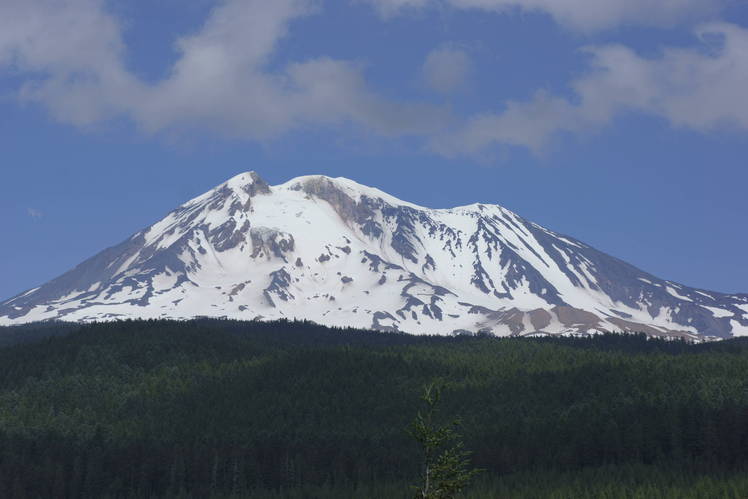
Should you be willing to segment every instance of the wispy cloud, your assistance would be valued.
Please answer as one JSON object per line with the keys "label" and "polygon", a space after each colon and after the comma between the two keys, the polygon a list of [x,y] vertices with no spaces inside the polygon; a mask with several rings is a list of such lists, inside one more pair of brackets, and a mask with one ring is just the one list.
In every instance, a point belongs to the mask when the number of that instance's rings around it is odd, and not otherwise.
{"label": "wispy cloud", "polygon": [[43,218],[44,214],[42,211],[34,208],[27,208],[27,215],[34,219],[38,219]]}
{"label": "wispy cloud", "polygon": [[470,57],[464,50],[456,47],[445,46],[435,49],[429,53],[424,62],[422,69],[424,79],[427,85],[435,91],[447,94],[455,91],[464,86],[468,78],[472,65]]}
{"label": "wispy cloud", "polygon": [[387,99],[369,88],[358,63],[324,57],[291,63],[274,71],[266,69],[279,41],[286,36],[294,20],[315,13],[313,0],[227,0],[216,5],[197,34],[179,39],[176,44],[180,53],[167,78],[154,84],[144,82],[128,71],[124,61],[125,46],[118,20],[108,13],[102,0],[5,0],[0,6],[0,65],[10,66],[29,77],[20,92],[21,98],[45,105],[58,120],[85,127],[111,117],[128,116],[146,133],[194,128],[207,129],[236,138],[265,139],[305,125],[330,125],[352,123],[386,135],[423,134],[433,130],[446,119],[446,114],[433,106]]}
{"label": "wispy cloud", "polygon": [[748,30],[732,24],[716,23],[700,27],[696,33],[704,45],[696,48],[665,48],[658,57],[647,58],[622,45],[591,46],[584,49],[591,56],[591,68],[587,74],[570,83],[577,97],[574,101],[539,90],[529,101],[509,101],[501,112],[481,114],[468,119],[460,128],[444,134],[433,142],[433,149],[447,155],[475,154],[488,147],[498,144],[514,145],[539,151],[558,133],[589,133],[608,124],[621,113],[636,112],[665,118],[672,126],[707,132],[721,127],[748,130],[748,102],[745,98],[745,87],[748,78]]}
{"label": "wispy cloud", "polygon": [[537,0],[363,0],[375,6],[385,18],[417,9],[435,6],[446,6],[457,9],[468,9],[506,13],[516,11],[531,13],[537,12],[549,15],[560,24],[576,31],[587,32],[618,27],[622,25],[673,26],[679,23],[696,20],[718,13],[722,8],[729,4],[731,0]]}
{"label": "wispy cloud", "polygon": [[[317,13],[314,0],[228,0],[218,3],[195,34],[177,40],[179,55],[165,78],[154,83],[141,80],[125,64],[126,48],[119,20],[106,10],[104,0],[5,0],[0,3],[0,68],[9,68],[23,82],[18,97],[44,105],[57,120],[85,127],[113,118],[128,117],[145,133],[157,134],[194,129],[247,140],[265,140],[302,127],[351,125],[386,136],[415,136],[432,145],[431,150],[444,155],[475,155],[499,143],[540,150],[558,133],[586,134],[606,125],[622,113],[632,111],[660,116],[675,126],[704,131],[726,124],[748,131],[748,102],[743,94],[748,75],[748,30],[732,24],[720,23],[704,25],[695,32],[704,45],[694,48],[665,48],[658,57],[644,57],[622,44],[586,47],[591,62],[587,72],[569,84],[575,99],[538,90],[530,100],[504,102],[499,109],[490,107],[472,116],[456,117],[437,105],[387,96],[373,88],[359,63],[324,56],[274,65],[277,44],[288,34],[296,20]],[[442,0],[457,8],[542,10],[568,26],[590,29],[630,22],[675,22],[687,15],[719,9],[723,0],[599,0]],[[473,65],[464,50],[442,46],[427,55],[422,70],[426,82],[438,92],[449,93],[463,85]],[[403,7],[420,8],[432,3],[428,0],[369,0],[392,13]],[[501,103],[501,95],[489,101]]]}

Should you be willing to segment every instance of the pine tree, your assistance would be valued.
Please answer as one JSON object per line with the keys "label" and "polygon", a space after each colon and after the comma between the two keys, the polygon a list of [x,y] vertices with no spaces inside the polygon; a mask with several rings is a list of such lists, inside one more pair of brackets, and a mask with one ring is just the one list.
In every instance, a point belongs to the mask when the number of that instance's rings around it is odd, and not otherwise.
{"label": "pine tree", "polygon": [[432,383],[424,388],[424,392],[421,398],[426,404],[425,412],[419,411],[410,426],[409,433],[418,442],[421,447],[424,460],[421,483],[416,488],[416,499],[451,499],[464,488],[476,474],[483,470],[472,469],[469,457],[471,453],[464,449],[464,445],[458,432],[459,420],[454,420],[444,425],[440,425],[435,421],[442,391]]}

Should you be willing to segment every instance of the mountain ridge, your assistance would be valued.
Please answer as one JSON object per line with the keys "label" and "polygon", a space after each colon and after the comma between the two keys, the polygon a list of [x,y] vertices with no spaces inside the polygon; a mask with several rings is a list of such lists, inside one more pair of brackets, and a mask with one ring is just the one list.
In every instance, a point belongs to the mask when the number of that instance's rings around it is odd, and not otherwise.
{"label": "mountain ridge", "polygon": [[254,171],[241,173],[178,207],[162,219],[115,246],[105,249],[56,279],[0,303],[0,325],[45,320],[95,321],[123,318],[186,318],[208,316],[247,319],[303,318],[329,325],[351,325],[389,331],[443,334],[481,331],[499,335],[588,334],[600,331],[642,331],[652,335],[697,338],[748,334],[748,295],[721,293],[692,288],[658,278],[569,236],[553,232],[498,205],[480,203],[440,209],[422,207],[345,178],[309,174],[272,187]]}

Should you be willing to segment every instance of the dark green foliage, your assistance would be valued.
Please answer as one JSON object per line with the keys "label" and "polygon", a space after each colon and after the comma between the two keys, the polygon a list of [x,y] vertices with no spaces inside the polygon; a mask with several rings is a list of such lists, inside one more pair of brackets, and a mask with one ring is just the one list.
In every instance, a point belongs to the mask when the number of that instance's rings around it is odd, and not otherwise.
{"label": "dark green foliage", "polygon": [[422,473],[421,483],[416,487],[416,498],[429,499],[450,499],[463,490],[473,477],[482,470],[471,469],[470,458],[470,452],[465,450],[460,435],[456,432],[460,421],[456,419],[446,424],[439,424],[437,420],[437,411],[441,397],[441,389],[433,383],[425,387],[422,399],[426,406],[424,412],[419,411],[411,424],[409,432],[421,447],[423,456]]}
{"label": "dark green foliage", "polygon": [[41,323],[39,322],[35,323],[4,327],[0,327],[0,347],[10,346],[16,344],[33,342],[47,337],[63,335],[79,328],[77,324],[50,321]]}
{"label": "dark green foliage", "polygon": [[[645,486],[677,491],[702,490],[702,497],[748,497],[743,476],[748,460],[748,343],[740,339],[705,345],[648,340],[642,336],[602,336],[591,339],[550,339],[436,338],[330,329],[308,323],[209,321],[131,321],[71,327],[63,336],[53,327],[28,327],[42,340],[0,348],[0,497],[239,497],[248,495],[277,497],[396,497],[395,488],[409,496],[408,485],[421,473],[419,447],[405,431],[418,408],[417,402],[423,386],[437,379],[443,384],[442,414],[462,417],[461,433],[474,465],[487,470],[464,497],[492,497],[489,488],[509,497],[564,497],[583,497],[580,487],[592,469],[633,471],[600,483],[604,487],[634,491],[626,497],[647,497]],[[0,341],[13,342],[19,337],[16,328],[0,328]],[[620,497],[606,491],[596,497]]]}

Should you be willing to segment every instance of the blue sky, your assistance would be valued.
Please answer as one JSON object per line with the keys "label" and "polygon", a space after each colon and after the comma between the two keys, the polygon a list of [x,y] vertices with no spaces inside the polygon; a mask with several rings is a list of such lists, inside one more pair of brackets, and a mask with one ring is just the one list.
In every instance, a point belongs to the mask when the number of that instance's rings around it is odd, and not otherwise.
{"label": "blue sky", "polygon": [[272,184],[306,173],[344,176],[426,206],[445,207],[480,202],[497,203],[554,230],[571,235],[661,277],[697,287],[728,292],[748,292],[748,207],[746,203],[748,136],[748,4],[726,0],[599,0],[593,4],[584,0],[213,0],[120,2],[93,0],[4,0],[0,5],[0,219],[4,230],[0,252],[0,299],[38,285],[157,220],[177,205],[242,171],[256,170]]}

